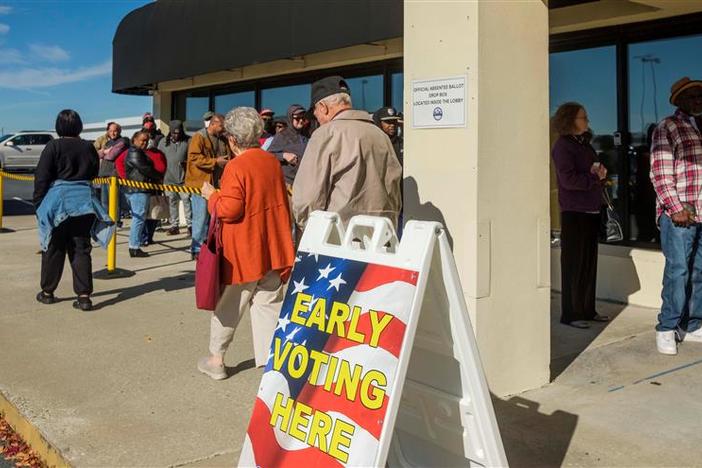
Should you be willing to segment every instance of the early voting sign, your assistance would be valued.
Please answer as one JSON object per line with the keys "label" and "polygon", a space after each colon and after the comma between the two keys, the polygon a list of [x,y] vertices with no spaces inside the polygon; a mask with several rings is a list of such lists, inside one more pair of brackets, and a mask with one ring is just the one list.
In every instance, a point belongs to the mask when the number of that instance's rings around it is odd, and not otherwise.
{"label": "early voting sign", "polygon": [[[476,424],[466,428],[460,415],[446,426],[457,432],[441,441],[431,441],[431,421],[412,421],[412,406],[403,412],[403,387],[406,379],[425,290],[440,228],[437,223],[408,222],[402,244],[398,244],[392,224],[384,218],[360,216],[352,219],[345,233],[335,213],[315,212],[311,216],[301,242],[240,457],[239,465],[260,467],[353,466],[415,465],[435,462],[440,463],[460,461],[488,466],[505,466],[506,462],[485,382],[478,362],[476,368],[478,389],[468,388],[470,399],[481,395],[477,416],[475,401],[455,401],[455,395],[440,393],[441,382],[431,386],[431,399],[463,412],[471,412]],[[410,405],[422,404],[424,375],[407,393]],[[396,421],[425,427],[427,434],[416,428],[395,431]],[[418,454],[402,448],[405,444],[416,445],[415,438],[427,447]],[[456,434],[471,447],[457,447],[450,441]],[[477,380],[458,371],[453,380]],[[463,436],[467,429],[471,430],[470,441]]]}

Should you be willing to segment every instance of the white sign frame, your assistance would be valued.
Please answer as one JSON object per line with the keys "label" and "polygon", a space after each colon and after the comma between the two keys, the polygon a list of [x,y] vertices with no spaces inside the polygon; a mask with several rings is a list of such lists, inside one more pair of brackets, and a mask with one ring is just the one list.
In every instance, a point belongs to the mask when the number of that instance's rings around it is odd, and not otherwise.
{"label": "white sign frame", "polygon": [[[442,225],[435,222],[409,221],[400,244],[391,222],[385,217],[357,216],[351,219],[345,231],[337,213],[317,211],[311,214],[299,247],[304,252],[411,270],[418,272],[417,282],[397,367],[397,376],[391,389],[385,419],[372,466],[424,466],[434,464],[475,466],[508,466],[505,454],[462,291],[454,259]],[[429,341],[438,334],[429,326],[423,325],[419,315],[426,315],[448,334],[448,341],[441,352],[448,362],[458,363],[456,370],[449,370],[459,384],[452,390],[444,392],[431,383],[430,370],[426,372],[411,361],[411,353],[421,348],[438,348]],[[430,420],[416,416],[409,426],[406,422],[418,413],[412,408],[403,408],[407,396],[411,399],[434,400],[443,404],[450,417],[444,418],[437,414]],[[251,444],[247,435],[238,466],[254,466]],[[408,436],[428,446],[420,453],[404,450],[403,441]],[[435,419],[442,426],[451,425],[444,440],[437,440],[432,424]],[[425,303],[425,291],[445,298],[441,304]],[[429,310],[438,306],[442,309],[437,317],[432,315]]]}
{"label": "white sign frame", "polygon": [[[459,75],[455,76],[417,80],[411,80],[411,92],[412,128],[422,129],[429,128],[466,128],[468,121],[468,75]],[[452,102],[458,98],[462,99],[460,103]],[[461,84],[460,88],[455,88],[457,84]]]}

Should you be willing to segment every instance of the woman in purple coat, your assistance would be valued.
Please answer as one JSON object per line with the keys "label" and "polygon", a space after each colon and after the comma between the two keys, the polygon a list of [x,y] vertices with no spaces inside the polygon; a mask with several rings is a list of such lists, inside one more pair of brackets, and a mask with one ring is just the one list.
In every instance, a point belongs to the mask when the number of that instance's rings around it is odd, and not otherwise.
{"label": "woman in purple coat", "polygon": [[600,223],[600,210],[603,198],[602,192],[607,170],[598,160],[597,154],[590,144],[589,122],[586,110],[581,104],[570,102],[560,106],[552,119],[553,126],[559,137],[552,148],[552,156],[556,170],[561,218],[561,268],[562,292],[561,323],[578,328],[589,328],[589,321],[607,322],[610,318],[598,314],[595,308],[595,301],[598,246],[598,235]]}

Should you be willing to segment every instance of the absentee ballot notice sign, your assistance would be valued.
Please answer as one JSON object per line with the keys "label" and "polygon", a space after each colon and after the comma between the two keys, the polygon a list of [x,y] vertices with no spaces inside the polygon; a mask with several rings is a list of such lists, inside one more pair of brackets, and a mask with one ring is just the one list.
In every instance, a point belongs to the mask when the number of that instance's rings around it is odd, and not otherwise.
{"label": "absentee ballot notice sign", "polygon": [[467,76],[461,76],[422,80],[412,80],[411,85],[412,128],[442,128],[465,127],[467,118],[466,90]]}
{"label": "absentee ballot notice sign", "polygon": [[389,397],[397,376],[398,360],[416,288],[418,273],[414,271],[307,252],[299,251],[255,404],[239,464],[243,466],[277,467],[334,466],[373,466],[379,447],[379,439],[384,426]]}

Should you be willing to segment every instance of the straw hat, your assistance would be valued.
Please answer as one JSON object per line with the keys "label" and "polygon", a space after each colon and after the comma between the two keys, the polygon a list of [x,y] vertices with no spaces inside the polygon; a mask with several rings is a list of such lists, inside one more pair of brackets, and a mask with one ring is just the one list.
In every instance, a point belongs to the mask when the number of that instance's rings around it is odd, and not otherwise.
{"label": "straw hat", "polygon": [[688,89],[695,87],[702,87],[702,81],[698,80],[692,80],[688,77],[684,77],[674,83],[671,87],[671,93],[669,101],[672,105],[676,105],[675,101],[681,93]]}

